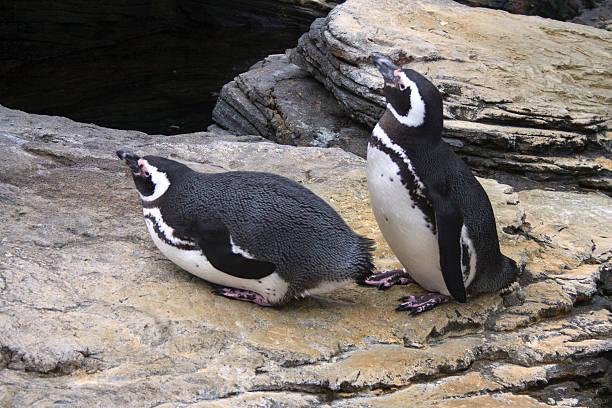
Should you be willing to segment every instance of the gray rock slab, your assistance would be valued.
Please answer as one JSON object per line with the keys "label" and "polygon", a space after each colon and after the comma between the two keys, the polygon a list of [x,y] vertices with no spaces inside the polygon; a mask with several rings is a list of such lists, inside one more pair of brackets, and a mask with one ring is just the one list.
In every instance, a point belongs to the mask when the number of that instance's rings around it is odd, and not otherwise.
{"label": "gray rock slab", "polygon": [[255,65],[248,71],[238,76],[223,87],[213,113],[213,120],[221,127],[235,134],[256,134],[279,143],[302,146],[329,147],[335,146],[363,156],[370,129],[351,120],[331,94],[305,71],[289,61],[287,55],[272,55]]}

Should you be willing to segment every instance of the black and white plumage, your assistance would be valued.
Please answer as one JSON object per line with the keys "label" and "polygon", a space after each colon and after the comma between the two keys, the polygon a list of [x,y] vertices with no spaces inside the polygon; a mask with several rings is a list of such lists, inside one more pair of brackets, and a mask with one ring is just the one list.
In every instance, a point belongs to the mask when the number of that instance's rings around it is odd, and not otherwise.
{"label": "black and white plumage", "polygon": [[268,173],[239,171],[214,174],[199,173],[176,161],[154,156],[141,157],[121,149],[117,154],[130,168],[143,205],[143,212],[149,232],[155,244],[166,257],[185,270],[218,286],[215,292],[228,297],[252,301],[264,306],[284,304],[293,298],[330,291],[353,281],[363,281],[372,271],[371,253],[373,242],[354,233],[331,207],[316,195],[298,183],[281,176]]}
{"label": "black and white plumage", "polygon": [[406,283],[412,280],[428,290],[443,296],[427,295],[420,297],[406,297],[398,309],[417,313],[448,300],[448,295],[463,303],[471,296],[508,287],[515,279],[518,270],[515,262],[501,254],[492,207],[485,192],[468,167],[441,138],[443,123],[442,98],[435,86],[423,76],[412,70],[402,70],[385,57],[375,56],[371,59],[385,79],[384,92],[387,103],[387,109],[373,130],[368,146],[367,159],[367,178],[372,208],[382,233],[405,270],[375,275],[366,281],[383,289],[401,280]]}

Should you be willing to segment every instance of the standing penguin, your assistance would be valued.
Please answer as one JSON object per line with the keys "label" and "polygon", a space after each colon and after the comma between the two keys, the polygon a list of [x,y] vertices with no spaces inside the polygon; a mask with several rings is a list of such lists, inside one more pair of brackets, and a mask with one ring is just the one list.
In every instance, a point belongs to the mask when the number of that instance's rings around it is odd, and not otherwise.
{"label": "standing penguin", "polygon": [[383,289],[397,283],[406,284],[414,281],[433,294],[403,297],[397,309],[419,313],[449,300],[451,296],[458,301],[466,302],[468,297],[505,288],[515,280],[518,270],[515,262],[500,252],[493,211],[487,195],[468,167],[449,147],[442,139],[443,119],[442,98],[436,87],[423,76],[412,70],[402,70],[385,57],[374,55],[371,59],[384,78],[384,93],[387,103],[386,110],[372,132],[367,151],[367,181],[372,208],[380,229],[392,250],[405,269],[376,274],[367,279],[366,283]]}
{"label": "standing penguin", "polygon": [[183,269],[216,285],[215,293],[227,297],[250,301],[263,306],[280,305],[294,298],[331,291],[352,281],[361,281],[372,273],[371,253],[374,242],[354,233],[331,207],[312,192],[296,182],[274,174],[254,172],[229,172],[217,174],[199,173],[176,161],[154,156],[140,157],[130,152],[119,150],[116,155],[130,167],[142,204],[146,225],[155,244],[164,255]]}

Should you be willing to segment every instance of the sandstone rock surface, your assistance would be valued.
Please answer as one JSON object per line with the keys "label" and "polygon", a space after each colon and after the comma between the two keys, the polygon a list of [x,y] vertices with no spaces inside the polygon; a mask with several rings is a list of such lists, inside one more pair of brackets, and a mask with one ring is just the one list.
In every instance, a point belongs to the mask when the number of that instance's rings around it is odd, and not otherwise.
{"label": "sandstone rock surface", "polygon": [[451,303],[415,317],[393,311],[398,296],[423,292],[418,286],[395,287],[385,292],[355,285],[273,309],[213,296],[209,284],[180,270],[158,252],[147,235],[133,182],[113,152],[119,148],[174,157],[201,171],[258,170],[277,172],[305,184],[334,206],[354,229],[377,240],[376,265],[382,269],[398,265],[383,241],[369,208],[363,159],[342,150],[275,145],[255,137],[218,136],[206,133],[161,137],[73,122],[65,118],[31,115],[0,107],[0,380],[0,407],[50,406],[75,407],[109,406],[162,407],[397,407],[453,407],[479,405],[494,407],[598,406],[609,391],[610,362],[604,356],[612,350],[612,314],[609,300],[596,285],[610,271],[612,258],[610,198],[600,193],[556,192],[539,189],[516,191],[494,180],[481,179],[497,214],[502,250],[525,268],[518,286],[511,293],[482,295],[465,304]]}
{"label": "sandstone rock surface", "polygon": [[[290,60],[308,72],[331,93],[347,115],[352,116],[356,123],[344,126],[361,129],[357,124],[370,128],[376,123],[384,108],[384,100],[381,93],[382,79],[368,59],[374,53],[387,55],[400,65],[422,72],[439,88],[444,97],[445,138],[473,167],[484,172],[503,171],[522,174],[537,180],[553,180],[612,191],[611,135],[609,129],[612,116],[612,92],[610,88],[612,73],[612,33],[595,28],[537,17],[510,14],[503,11],[467,6],[448,0],[386,0],[373,7],[367,0],[348,0],[331,11],[327,18],[315,20],[308,33],[302,36],[296,50],[290,53]],[[268,71],[252,70],[240,76],[221,96],[219,103],[234,106],[257,105],[258,98],[250,94],[248,84],[271,78]],[[286,143],[288,138],[275,136],[281,126],[270,119],[283,110],[270,103],[259,119],[268,126],[261,125],[256,133]],[[299,96],[289,94],[275,98],[277,104],[299,104]],[[220,117],[215,117],[218,124],[237,133],[245,132],[240,127]],[[307,77],[299,81],[323,99],[320,87]],[[324,110],[318,117],[322,122],[337,116],[335,108],[332,114]],[[367,132],[351,132],[362,146]],[[342,139],[337,126],[330,126],[332,138]],[[238,107],[233,119],[245,122]],[[241,89],[235,98],[228,91]]]}

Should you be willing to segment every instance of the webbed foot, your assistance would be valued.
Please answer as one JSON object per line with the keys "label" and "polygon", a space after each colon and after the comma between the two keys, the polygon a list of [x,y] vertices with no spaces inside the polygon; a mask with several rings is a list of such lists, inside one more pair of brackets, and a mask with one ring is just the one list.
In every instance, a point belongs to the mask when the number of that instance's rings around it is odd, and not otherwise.
{"label": "webbed foot", "polygon": [[406,285],[415,282],[410,276],[404,269],[397,269],[384,272],[374,274],[364,280],[363,284],[367,285],[376,286],[378,290],[383,290],[395,285]]}
{"label": "webbed foot", "polygon": [[402,303],[396,307],[396,310],[401,311],[409,311],[412,316],[433,308],[439,304],[448,302],[451,298],[448,296],[438,293],[429,293],[424,295],[408,296],[397,299],[402,302]]}
{"label": "webbed foot", "polygon": [[218,295],[233,299],[236,299],[255,303],[261,306],[265,306],[267,307],[272,306],[263,296],[258,293],[253,291],[234,288],[217,285],[212,292]]}

